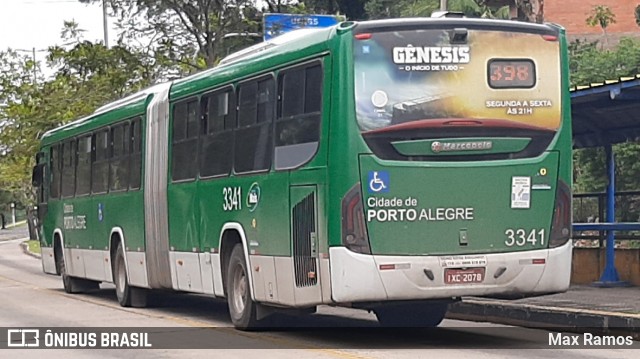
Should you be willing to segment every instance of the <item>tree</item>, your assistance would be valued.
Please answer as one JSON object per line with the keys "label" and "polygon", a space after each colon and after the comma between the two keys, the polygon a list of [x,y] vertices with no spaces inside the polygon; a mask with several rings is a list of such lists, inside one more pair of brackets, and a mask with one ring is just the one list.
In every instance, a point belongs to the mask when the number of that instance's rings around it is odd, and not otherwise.
{"label": "tree", "polygon": [[46,80],[42,77],[33,80],[33,67],[39,65],[31,60],[12,51],[0,52],[0,188],[13,193],[18,197],[21,203],[30,203],[33,199],[30,173],[41,136],[48,130],[91,113],[98,107],[108,102],[129,94],[149,85],[153,77],[153,67],[145,62],[144,55],[119,45],[107,50],[103,45],[81,40],[76,23],[65,23],[65,31],[72,43],[69,48],[55,47],[50,48],[47,58],[50,66],[56,70],[52,79]]}
{"label": "tree", "polygon": [[515,4],[518,11],[518,18],[528,22],[537,23],[542,23],[544,20],[544,0],[515,0]]}
{"label": "tree", "polygon": [[301,2],[306,8],[308,13],[319,14],[343,14],[349,20],[365,20],[367,17],[366,7],[370,0],[302,0]]}
{"label": "tree", "polygon": [[[440,0],[402,0],[398,1],[382,0],[371,0],[365,6],[370,18],[408,17],[423,16],[429,16],[435,11],[440,9]],[[505,6],[498,8],[490,5],[490,1],[482,0],[448,0],[447,5],[447,9],[451,11],[461,12],[470,17],[495,18],[505,19],[509,18],[509,7]]]}
{"label": "tree", "polygon": [[608,6],[602,5],[596,5],[592,10],[592,14],[586,19],[586,23],[590,26],[594,27],[596,26],[600,26],[603,32],[605,40],[608,45],[608,37],[606,29],[610,24],[616,24],[615,15]]}
{"label": "tree", "polygon": [[491,5],[491,1],[483,0],[448,0],[448,10],[463,12],[466,16],[473,17],[504,19],[509,19],[509,6],[496,7]]}
{"label": "tree", "polygon": [[0,53],[0,188],[13,194],[12,196],[22,203],[27,203],[33,194],[29,182],[25,180],[28,176],[27,172],[31,162],[30,154],[35,153],[35,142],[40,132],[31,126],[38,120],[20,121],[24,118],[32,118],[36,115],[40,89],[33,77],[33,68],[38,65],[32,60],[20,55],[13,51],[9,50]]}
{"label": "tree", "polygon": [[569,61],[571,77],[571,85],[580,85],[628,76],[634,76],[640,72],[640,40],[633,38],[622,38],[618,46],[613,49],[598,49],[596,42],[592,42],[576,41],[571,43],[569,47]]}
{"label": "tree", "polygon": [[[214,66],[223,57],[228,54],[227,43],[246,45],[253,44],[260,36],[260,13],[250,0],[195,0],[191,1],[173,0],[108,0],[112,14],[117,17],[117,25],[120,31],[120,42],[127,43],[142,49],[160,66],[166,68],[165,77],[175,77]],[[266,3],[274,9],[280,9],[285,6],[289,6],[289,1],[280,0],[276,2],[271,0]],[[84,3],[94,3],[102,0],[78,0]],[[228,40],[231,36],[234,40]]]}

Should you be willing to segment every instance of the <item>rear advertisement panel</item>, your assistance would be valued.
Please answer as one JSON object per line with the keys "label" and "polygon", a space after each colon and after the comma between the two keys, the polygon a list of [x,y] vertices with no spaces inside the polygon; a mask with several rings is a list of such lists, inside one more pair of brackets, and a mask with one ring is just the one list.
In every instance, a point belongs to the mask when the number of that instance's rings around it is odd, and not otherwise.
{"label": "rear advertisement panel", "polygon": [[355,85],[358,123],[363,131],[373,130],[408,122],[433,119],[451,119],[504,120],[517,124],[523,124],[549,130],[557,130],[560,124],[560,58],[558,41],[550,36],[530,33],[457,29],[453,30],[419,30],[384,32],[356,35],[354,40],[355,60]]}

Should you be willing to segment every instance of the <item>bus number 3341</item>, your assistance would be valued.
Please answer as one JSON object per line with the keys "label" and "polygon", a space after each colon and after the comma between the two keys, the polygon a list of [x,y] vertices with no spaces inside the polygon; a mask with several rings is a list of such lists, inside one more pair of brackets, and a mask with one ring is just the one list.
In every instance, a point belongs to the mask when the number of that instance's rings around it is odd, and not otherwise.
{"label": "bus number 3341", "polygon": [[505,239],[505,246],[517,246],[521,247],[530,244],[535,247],[539,239],[541,247],[545,244],[545,229],[532,229],[527,232],[527,230],[521,228],[519,229],[508,229],[504,232],[508,239]]}
{"label": "bus number 3341", "polygon": [[223,210],[227,211],[242,210],[242,204],[241,197],[242,199],[241,191],[242,193],[241,187],[224,187],[222,193],[223,191]]}

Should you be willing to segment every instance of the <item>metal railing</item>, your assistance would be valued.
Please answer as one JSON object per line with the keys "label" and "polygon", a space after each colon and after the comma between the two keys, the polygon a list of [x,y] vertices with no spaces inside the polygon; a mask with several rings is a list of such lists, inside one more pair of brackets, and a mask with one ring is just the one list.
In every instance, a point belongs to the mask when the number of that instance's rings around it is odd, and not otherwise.
{"label": "metal railing", "polygon": [[603,247],[606,236],[606,230],[614,230],[616,248],[634,247],[640,247],[640,191],[620,191],[615,193],[616,207],[616,223],[605,223],[606,213],[606,193],[581,193],[573,195],[574,233],[573,237],[576,245],[586,247]]}

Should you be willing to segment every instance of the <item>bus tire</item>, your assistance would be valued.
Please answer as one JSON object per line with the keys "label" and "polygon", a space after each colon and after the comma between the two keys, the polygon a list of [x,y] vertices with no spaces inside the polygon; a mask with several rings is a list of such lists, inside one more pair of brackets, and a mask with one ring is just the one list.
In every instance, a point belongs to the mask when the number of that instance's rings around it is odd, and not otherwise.
{"label": "bus tire", "polygon": [[235,328],[242,330],[248,330],[258,328],[257,311],[257,307],[255,302],[251,298],[250,285],[246,263],[243,252],[243,248],[241,244],[236,244],[233,249],[230,256],[227,268],[226,285],[226,294],[230,317]]}
{"label": "bus tire", "polygon": [[130,286],[128,282],[128,278],[127,274],[124,254],[124,250],[121,243],[118,243],[118,245],[113,263],[113,278],[116,289],[116,294],[119,304],[124,307],[146,307],[147,303],[147,290],[143,288],[138,288]]}
{"label": "bus tire", "polygon": [[391,304],[387,306],[383,306],[373,309],[381,326],[386,327],[421,327],[430,328],[437,327],[442,321],[447,313],[448,307],[448,303],[421,303],[415,304]]}
{"label": "bus tire", "polygon": [[67,274],[65,262],[62,254],[60,249],[58,249],[58,253],[56,253],[56,264],[58,272],[62,279],[65,292],[70,294],[79,293],[95,290],[99,288],[99,282],[75,277],[71,276]]}

